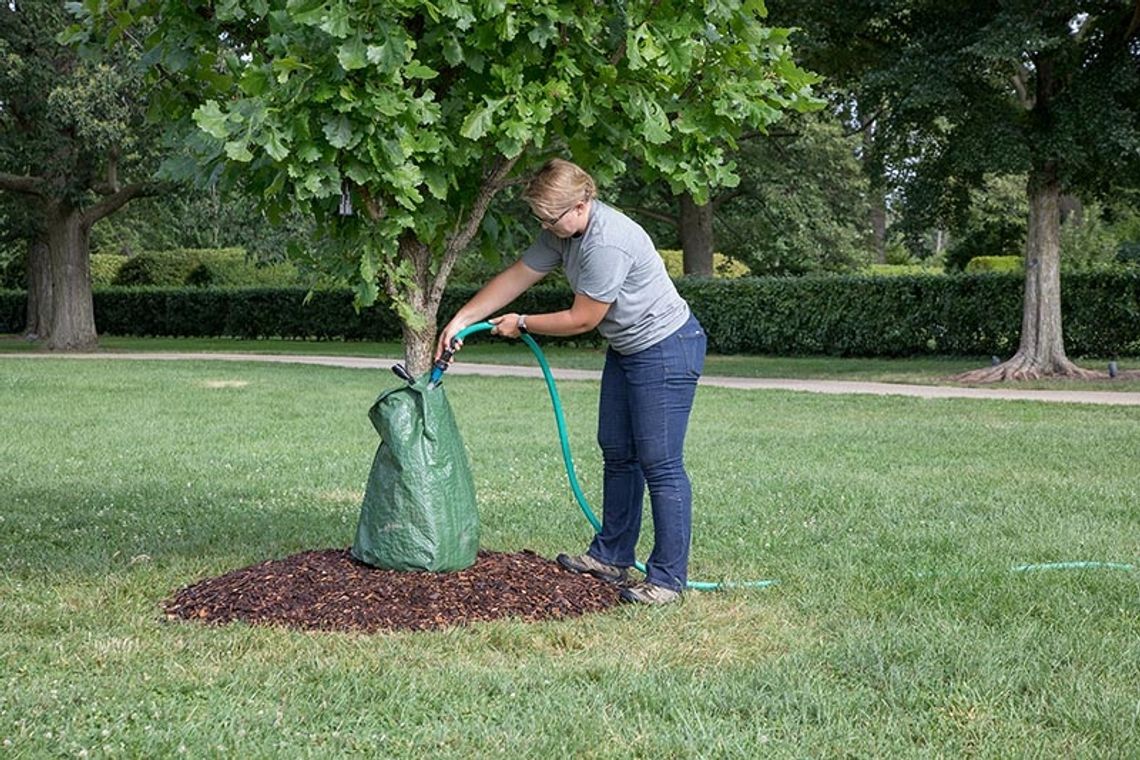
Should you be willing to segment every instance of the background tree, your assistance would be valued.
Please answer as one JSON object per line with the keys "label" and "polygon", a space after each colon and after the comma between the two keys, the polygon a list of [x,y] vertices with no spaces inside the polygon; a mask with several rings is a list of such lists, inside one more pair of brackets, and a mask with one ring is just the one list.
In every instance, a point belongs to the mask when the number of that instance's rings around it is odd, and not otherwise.
{"label": "background tree", "polygon": [[147,176],[141,160],[142,113],[137,104],[141,94],[123,59],[84,60],[73,50],[56,42],[56,37],[67,24],[62,3],[45,0],[19,0],[0,5],[0,151],[0,189],[19,195],[18,216],[24,220],[22,233],[29,242],[29,324],[41,337],[46,334],[48,348],[62,350],[90,350],[97,344],[93,313],[88,255],[89,234],[93,225],[134,199],[155,191],[156,187],[145,180],[126,183],[123,178]]}
{"label": "background tree", "polygon": [[969,206],[972,191],[993,175],[1024,175],[1028,205],[1024,310],[1019,350],[1008,362],[963,376],[972,381],[1030,378],[1045,375],[1087,375],[1065,355],[1060,310],[1060,234],[1062,195],[1108,197],[1140,182],[1140,5],[1122,0],[1090,2],[1073,0],[1043,4],[1021,0],[1002,3],[895,0],[866,7],[867,18],[857,25],[860,44],[874,50],[873,65],[864,70],[859,85],[871,102],[887,104],[875,138],[883,160],[906,186],[907,212],[933,226],[954,218]]}
{"label": "background tree", "polygon": [[790,134],[747,141],[740,154],[741,182],[736,189],[720,196],[714,227],[721,251],[747,264],[754,275],[794,275],[824,272],[846,272],[868,264],[874,258],[866,234],[869,186],[856,155],[859,138],[847,135],[832,113],[823,112],[794,120]]}
{"label": "background tree", "polygon": [[235,189],[227,191],[215,185],[202,188],[187,186],[180,193],[144,198],[132,203],[121,212],[100,222],[92,229],[91,246],[92,252],[130,256],[140,252],[179,249],[221,248],[242,247],[253,262],[283,261],[289,248],[302,245],[312,237],[312,222],[298,213],[271,222],[266,218],[257,200]]}
{"label": "background tree", "polygon": [[844,125],[846,133],[860,141],[856,150],[865,179],[866,204],[862,207],[866,215],[860,221],[869,239],[876,263],[885,263],[889,221],[888,198],[894,188],[879,145],[880,121],[889,110],[891,91],[868,86],[891,57],[893,45],[899,44],[903,30],[895,25],[888,9],[879,3],[853,3],[842,0],[786,0],[773,7],[773,23],[796,28],[794,39],[797,60],[806,67],[820,74],[824,80],[821,90]]}
{"label": "background tree", "polygon": [[[716,239],[716,250],[746,264],[754,275],[796,275],[817,272],[845,272],[869,262],[870,251],[865,234],[868,186],[856,155],[859,139],[845,134],[833,111],[822,111],[783,120],[778,130],[741,140],[732,156],[741,179],[735,187],[720,189],[709,198],[706,236],[710,245]],[[643,221],[663,247],[678,247],[685,239],[686,219],[683,196],[679,198],[648,177],[631,177],[621,183],[624,207]],[[685,274],[711,275],[711,255],[706,267],[696,270],[686,265]]]}
{"label": "background tree", "polygon": [[371,304],[383,292],[403,318],[408,368],[419,372],[429,366],[440,296],[459,255],[484,231],[483,220],[494,196],[551,154],[568,154],[605,181],[624,171],[626,157],[637,159],[703,200],[710,188],[736,181],[723,147],[744,130],[764,128],[788,108],[810,100],[809,76],[793,64],[783,31],[763,26],[763,2],[674,3],[667,0],[635,0],[621,4],[544,0],[519,4],[498,0],[351,4],[328,0],[293,0],[244,4],[161,0],[114,0],[83,5],[87,28],[114,40],[137,38],[157,81],[173,81],[162,109],[193,118],[204,134],[205,163],[255,190],[275,212],[298,205],[312,210],[324,243],[310,261],[334,279],[354,282],[359,304]]}

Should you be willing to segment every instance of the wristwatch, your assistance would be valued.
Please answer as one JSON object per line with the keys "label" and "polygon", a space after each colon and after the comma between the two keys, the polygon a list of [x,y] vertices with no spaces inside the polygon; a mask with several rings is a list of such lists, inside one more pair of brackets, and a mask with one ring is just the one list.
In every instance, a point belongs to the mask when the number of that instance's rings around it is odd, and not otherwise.
{"label": "wristwatch", "polygon": [[526,325],[526,315],[519,315],[517,322],[517,327],[520,333],[527,334],[528,332]]}

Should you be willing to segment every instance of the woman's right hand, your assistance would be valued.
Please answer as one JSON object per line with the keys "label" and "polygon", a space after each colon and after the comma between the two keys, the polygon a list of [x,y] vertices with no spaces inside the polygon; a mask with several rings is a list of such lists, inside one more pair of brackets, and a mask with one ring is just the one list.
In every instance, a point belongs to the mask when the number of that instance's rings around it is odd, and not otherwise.
{"label": "woman's right hand", "polygon": [[461,319],[457,314],[445,327],[441,333],[437,344],[437,348],[434,359],[438,361],[446,348],[456,353],[462,346],[462,341],[456,341],[453,348],[452,342],[457,334],[466,326],[465,321]]}

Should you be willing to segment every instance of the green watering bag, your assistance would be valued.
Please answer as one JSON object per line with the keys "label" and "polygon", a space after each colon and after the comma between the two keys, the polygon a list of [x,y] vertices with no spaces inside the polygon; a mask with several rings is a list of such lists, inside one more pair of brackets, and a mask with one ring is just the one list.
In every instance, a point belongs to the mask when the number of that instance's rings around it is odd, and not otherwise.
{"label": "green watering bag", "polygon": [[371,566],[399,570],[455,571],[471,566],[477,557],[479,525],[471,468],[453,414],[442,385],[429,389],[427,373],[414,383],[381,394],[368,413],[381,441],[368,479],[351,556]]}

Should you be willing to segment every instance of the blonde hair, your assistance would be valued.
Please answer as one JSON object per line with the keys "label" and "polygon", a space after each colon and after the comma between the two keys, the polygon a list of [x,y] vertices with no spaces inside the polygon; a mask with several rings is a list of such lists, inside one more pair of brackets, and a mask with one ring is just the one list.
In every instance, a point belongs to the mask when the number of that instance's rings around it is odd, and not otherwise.
{"label": "blonde hair", "polygon": [[592,200],[597,197],[596,183],[587,172],[572,162],[556,158],[548,161],[536,174],[527,185],[521,197],[541,216],[554,217],[580,202]]}

